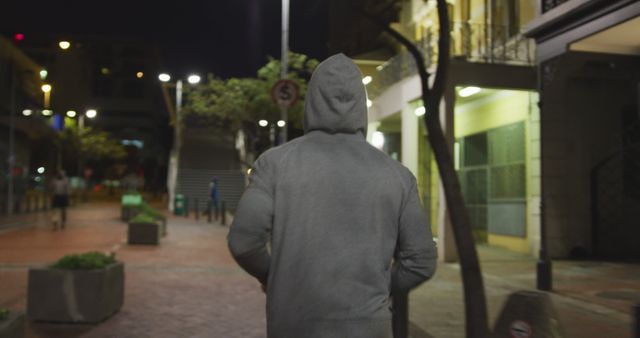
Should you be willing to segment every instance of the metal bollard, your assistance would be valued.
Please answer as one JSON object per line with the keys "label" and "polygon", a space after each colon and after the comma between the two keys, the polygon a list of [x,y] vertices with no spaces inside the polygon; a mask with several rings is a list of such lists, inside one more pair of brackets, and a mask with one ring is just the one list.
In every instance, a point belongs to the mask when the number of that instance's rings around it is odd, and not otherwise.
{"label": "metal bollard", "polygon": [[225,201],[222,201],[221,204],[221,209],[222,225],[225,226],[226,226],[226,205]]}
{"label": "metal bollard", "polygon": [[393,295],[392,300],[392,307],[393,309],[392,318],[393,338],[408,338],[408,293],[402,293]]}
{"label": "metal bollard", "polygon": [[198,198],[195,198],[194,205],[195,220],[198,221],[200,217],[199,210],[199,203]]}
{"label": "metal bollard", "polygon": [[638,303],[634,305],[634,331],[634,336],[632,337],[639,338],[640,338],[640,303]]}
{"label": "metal bollard", "polygon": [[184,214],[185,218],[188,218],[189,216],[189,201],[188,197],[185,197],[184,202],[185,203],[184,208]]}

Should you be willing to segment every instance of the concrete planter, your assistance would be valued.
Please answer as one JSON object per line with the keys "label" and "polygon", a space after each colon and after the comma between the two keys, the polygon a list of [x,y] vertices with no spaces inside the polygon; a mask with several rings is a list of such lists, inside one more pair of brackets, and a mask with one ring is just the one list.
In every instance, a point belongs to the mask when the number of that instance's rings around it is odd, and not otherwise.
{"label": "concrete planter", "polygon": [[126,222],[127,222],[134,217],[139,213],[139,209],[137,206],[133,206],[123,205],[121,208],[121,219]]}
{"label": "concrete planter", "polygon": [[102,321],[115,313],[121,308],[124,298],[124,263],[118,262],[101,269],[87,270],[68,270],[45,267],[29,269],[28,277],[27,316],[34,321],[81,323],[97,323]]}
{"label": "concrete planter", "polygon": [[167,221],[166,217],[162,216],[164,217],[159,218],[158,220],[161,227],[161,233],[163,237],[166,237],[167,235]]}
{"label": "concrete planter", "polygon": [[159,222],[152,223],[129,223],[128,230],[128,244],[158,244],[163,231],[162,228],[164,227],[157,223]]}
{"label": "concrete planter", "polygon": [[7,319],[0,321],[0,338],[20,338],[24,337],[25,333],[26,322],[24,313],[12,311]]}

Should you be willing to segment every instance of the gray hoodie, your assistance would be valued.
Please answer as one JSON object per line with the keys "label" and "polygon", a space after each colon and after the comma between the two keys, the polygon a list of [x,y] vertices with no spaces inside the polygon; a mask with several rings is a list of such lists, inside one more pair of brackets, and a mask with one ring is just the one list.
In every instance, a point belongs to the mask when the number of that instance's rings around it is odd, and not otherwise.
{"label": "gray hoodie", "polygon": [[367,118],[366,95],[360,71],[348,57],[338,54],[329,58],[318,66],[309,83],[305,107],[305,135],[264,153],[255,162],[248,186],[242,197],[228,236],[229,247],[238,264],[267,287],[267,331],[270,338],[359,338],[391,337],[390,293],[400,291],[407,291],[432,277],[436,266],[436,247],[418,196],[415,178],[410,171],[365,141]]}

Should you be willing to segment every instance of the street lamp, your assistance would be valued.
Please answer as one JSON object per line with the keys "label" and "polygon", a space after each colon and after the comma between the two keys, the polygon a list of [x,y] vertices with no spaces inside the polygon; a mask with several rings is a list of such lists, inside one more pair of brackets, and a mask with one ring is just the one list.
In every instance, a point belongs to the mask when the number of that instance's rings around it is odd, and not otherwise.
{"label": "street lamp", "polygon": [[[178,79],[175,84],[169,83],[171,76],[166,73],[160,73],[157,78],[163,83],[161,87],[167,108],[173,117],[174,123],[174,142],[169,159],[167,181],[167,185],[169,196],[168,207],[170,211],[174,211],[173,201],[178,187],[177,181],[178,169],[181,145],[181,116],[183,85],[182,79]],[[193,85],[199,83],[202,78],[196,74],[190,74],[187,78],[188,82]],[[175,106],[172,106],[167,87],[176,87],[175,100]]]}
{"label": "street lamp", "polygon": [[195,84],[199,83],[201,79],[199,75],[195,75],[193,74],[188,77],[188,82],[191,84]]}
{"label": "street lamp", "polygon": [[52,90],[52,86],[49,84],[43,84],[41,87],[42,92],[43,90],[44,96],[44,108],[47,109],[49,108],[50,102],[50,94]]}
{"label": "street lamp", "polygon": [[60,41],[59,43],[59,47],[64,50],[67,50],[71,46],[70,42],[66,41]]}
{"label": "street lamp", "polygon": [[78,114],[75,111],[71,110],[70,110],[66,112],[66,114],[69,118],[73,118]]}
{"label": "street lamp", "polygon": [[284,120],[279,120],[275,123],[270,123],[267,119],[262,119],[258,121],[258,125],[261,127],[265,128],[270,126],[269,131],[269,137],[272,148],[275,144],[275,139],[276,131],[275,126],[282,128],[286,126],[286,121]]}

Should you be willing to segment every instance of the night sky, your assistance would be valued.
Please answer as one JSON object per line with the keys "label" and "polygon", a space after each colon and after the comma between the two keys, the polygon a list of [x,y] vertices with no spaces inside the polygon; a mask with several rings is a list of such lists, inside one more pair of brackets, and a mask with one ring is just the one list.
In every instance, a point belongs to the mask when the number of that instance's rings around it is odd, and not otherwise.
{"label": "night sky", "polygon": [[[0,31],[8,37],[18,32],[24,33],[27,39],[33,34],[53,36],[76,35],[120,36],[139,38],[152,41],[161,48],[164,68],[175,74],[188,72],[211,73],[224,77],[239,76],[253,76],[258,68],[266,62],[267,55],[280,57],[281,0],[138,1],[134,0],[124,1],[35,1],[23,0],[3,2],[0,8]],[[327,0],[291,0],[290,50],[321,59],[326,57],[328,11]]]}

